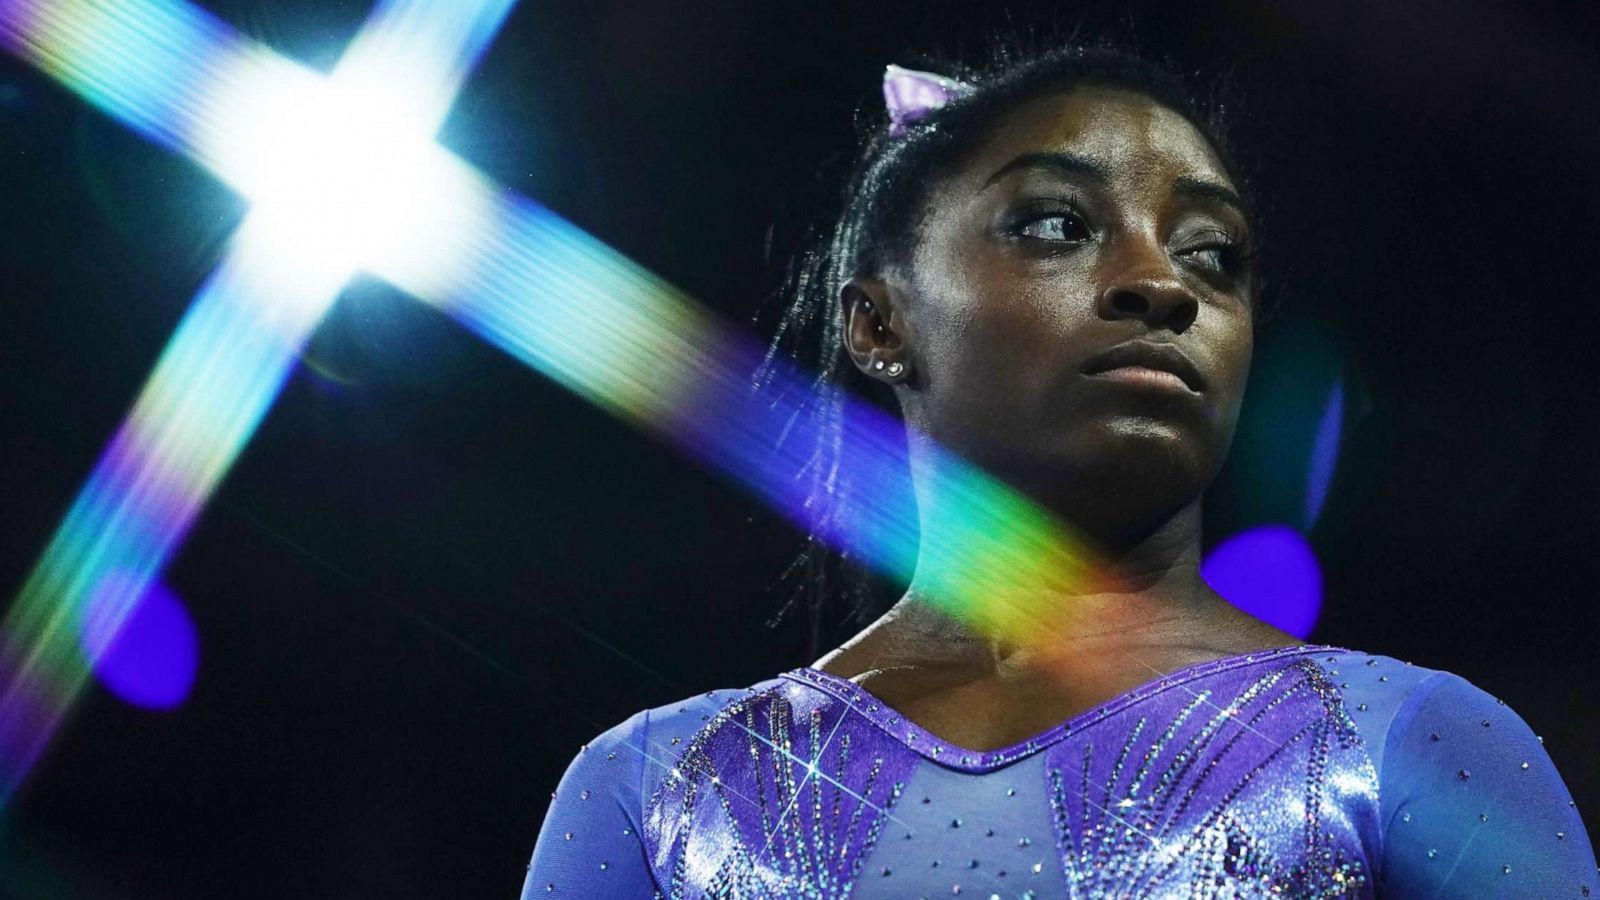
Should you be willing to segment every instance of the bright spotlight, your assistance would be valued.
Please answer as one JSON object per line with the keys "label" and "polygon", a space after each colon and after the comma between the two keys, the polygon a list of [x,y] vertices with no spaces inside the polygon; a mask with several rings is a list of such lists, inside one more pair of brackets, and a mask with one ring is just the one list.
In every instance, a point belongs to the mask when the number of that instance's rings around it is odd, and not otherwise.
{"label": "bright spotlight", "polygon": [[466,74],[501,25],[514,0],[380,0],[330,78],[246,40],[204,10],[179,0],[0,0],[0,49],[17,54],[154,141],[188,155],[248,197],[252,206],[221,265],[204,283],[137,399],[0,624],[0,806],[6,802],[63,721],[94,665],[108,687],[148,706],[177,703],[192,681],[193,654],[183,650],[192,629],[180,608],[149,589],[277,395],[307,337],[353,273],[361,269],[393,270],[419,288],[442,293],[461,270],[462,245],[494,191],[432,140]]}
{"label": "bright spotlight", "polygon": [[238,237],[253,256],[277,259],[315,281],[340,282],[357,272],[403,255],[396,247],[408,245],[413,223],[451,217],[469,199],[461,194],[450,158],[433,143],[433,105],[426,92],[409,89],[403,73],[384,74],[369,66],[358,72],[337,72],[329,79],[306,77],[304,71],[253,65],[233,80],[226,108],[249,111],[249,121],[234,120],[218,130],[205,154],[252,203],[248,221]]}

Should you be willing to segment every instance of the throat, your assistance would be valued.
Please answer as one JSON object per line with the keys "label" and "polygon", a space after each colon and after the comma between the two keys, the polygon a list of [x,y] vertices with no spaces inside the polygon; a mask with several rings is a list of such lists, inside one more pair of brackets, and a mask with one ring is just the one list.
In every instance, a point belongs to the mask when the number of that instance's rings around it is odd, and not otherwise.
{"label": "throat", "polygon": [[1077,686],[1073,689],[1007,686],[974,682],[954,689],[932,693],[895,706],[907,719],[935,736],[957,746],[980,752],[986,752],[1013,746],[1035,737],[1119,697],[1148,680]]}
{"label": "throat", "polygon": [[977,673],[946,667],[895,666],[848,673],[833,667],[817,667],[851,681],[897,714],[933,736],[958,747],[981,753],[1011,747],[1042,735],[1063,724],[1112,704],[1140,688],[1192,667],[1237,656],[1305,644],[1292,638],[1220,650],[1212,648],[1142,648],[1081,659],[1068,670],[1032,669],[1023,674],[993,670]]}
{"label": "throat", "polygon": [[975,678],[908,667],[873,671],[851,680],[909,721],[938,738],[967,749],[982,752],[1008,747],[1025,741],[1114,700],[1164,674],[1164,669],[1120,666],[1068,679],[1040,675],[1021,678],[992,673]]}

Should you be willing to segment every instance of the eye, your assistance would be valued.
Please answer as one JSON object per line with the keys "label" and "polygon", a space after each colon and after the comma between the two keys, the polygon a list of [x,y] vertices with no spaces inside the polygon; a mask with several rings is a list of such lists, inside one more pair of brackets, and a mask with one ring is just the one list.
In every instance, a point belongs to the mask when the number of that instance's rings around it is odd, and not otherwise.
{"label": "eye", "polygon": [[1205,246],[1182,251],[1182,254],[1198,261],[1203,267],[1221,272],[1229,269],[1226,258],[1226,253],[1229,248],[1222,245]]}
{"label": "eye", "polygon": [[1207,231],[1200,237],[1212,238],[1179,251],[1179,255],[1192,259],[1201,267],[1213,271],[1226,274],[1236,273],[1248,257],[1238,241],[1228,234],[1220,231]]}
{"label": "eye", "polygon": [[1010,234],[1031,239],[1053,242],[1083,242],[1092,239],[1092,233],[1082,217],[1072,210],[1057,207],[1047,210],[1037,210],[1029,212],[1018,218],[1009,229]]}

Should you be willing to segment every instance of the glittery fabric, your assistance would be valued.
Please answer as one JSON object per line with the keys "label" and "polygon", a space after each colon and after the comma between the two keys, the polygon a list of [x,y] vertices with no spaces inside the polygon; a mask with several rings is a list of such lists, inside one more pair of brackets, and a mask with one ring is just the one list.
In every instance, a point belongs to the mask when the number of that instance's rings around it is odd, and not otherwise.
{"label": "glittery fabric", "polygon": [[688,745],[646,811],[645,831],[656,871],[667,875],[669,897],[844,897],[850,894],[865,855],[874,848],[914,761],[888,736],[874,728],[844,728],[853,718],[847,706],[817,692],[792,684],[737,702],[720,712]]}
{"label": "glittery fabric", "polygon": [[1506,706],[1455,675],[1343,649],[1311,646],[1231,657],[1175,671],[1011,747],[980,753],[948,743],[906,719],[848,680],[805,667],[739,691],[713,692],[638,714],[584,747],[553,796],[525,883],[524,897],[851,898],[970,896],[983,898],[1586,897],[1596,883],[1593,852],[1565,787],[1531,729]]}
{"label": "glittery fabric", "polygon": [[1375,858],[1380,832],[1377,773],[1336,689],[1316,665],[1302,657],[1249,664],[1154,692],[1145,701],[1118,707],[1081,724],[1076,740],[1063,740],[1047,750],[1045,766],[1063,867],[1072,897],[1114,896],[1219,898],[1283,895],[1300,898],[1373,896],[1371,858]]}

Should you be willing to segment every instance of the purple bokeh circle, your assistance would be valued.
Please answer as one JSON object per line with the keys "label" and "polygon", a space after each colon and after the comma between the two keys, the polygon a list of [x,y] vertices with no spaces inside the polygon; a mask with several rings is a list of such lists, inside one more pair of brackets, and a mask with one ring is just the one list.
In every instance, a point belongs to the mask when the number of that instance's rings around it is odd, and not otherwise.
{"label": "purple bokeh circle", "polygon": [[1315,626],[1322,604],[1322,575],[1315,554],[1306,539],[1294,527],[1274,524],[1254,528],[1233,536],[1215,548],[1202,563],[1201,576],[1212,588],[1236,607],[1301,639],[1307,638]]}
{"label": "purple bokeh circle", "polygon": [[83,615],[79,642],[97,678],[109,692],[126,702],[147,709],[164,710],[179,707],[191,692],[198,668],[198,641],[196,628],[178,596],[159,583],[146,587],[118,626],[116,611],[130,592],[138,590],[132,581],[116,575],[106,578],[92,594]]}

